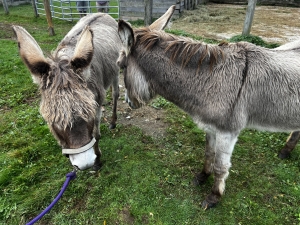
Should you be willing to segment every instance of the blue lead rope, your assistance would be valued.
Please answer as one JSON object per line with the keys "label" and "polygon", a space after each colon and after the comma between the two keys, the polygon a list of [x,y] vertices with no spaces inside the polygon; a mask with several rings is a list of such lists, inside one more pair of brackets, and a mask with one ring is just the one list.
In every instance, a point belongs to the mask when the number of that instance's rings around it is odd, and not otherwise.
{"label": "blue lead rope", "polygon": [[62,189],[61,190],[57,196],[49,206],[35,218],[25,225],[31,225],[33,224],[43,217],[46,213],[50,211],[51,209],[57,202],[61,197],[65,191],[70,181],[76,178],[76,173],[74,170],[66,175],[67,178],[63,185]]}

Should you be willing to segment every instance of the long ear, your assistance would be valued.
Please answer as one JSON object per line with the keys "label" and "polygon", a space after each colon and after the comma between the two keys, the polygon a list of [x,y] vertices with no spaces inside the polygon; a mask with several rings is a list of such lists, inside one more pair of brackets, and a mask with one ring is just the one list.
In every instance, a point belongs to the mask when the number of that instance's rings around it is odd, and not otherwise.
{"label": "long ear", "polygon": [[74,54],[71,60],[71,64],[75,69],[82,69],[86,67],[91,63],[93,56],[94,51],[93,40],[93,33],[87,25],[83,30],[77,42],[74,52]]}
{"label": "long ear", "polygon": [[13,30],[14,31],[17,38],[18,43],[19,53],[24,63],[28,68],[30,71],[32,75],[32,77],[35,83],[39,83],[41,76],[48,73],[50,66],[47,62],[45,58],[41,49],[35,40],[23,27],[19,26],[12,26]]}
{"label": "long ear", "polygon": [[128,55],[134,42],[134,34],[133,30],[130,25],[130,24],[122,20],[119,20],[118,25],[118,30],[119,36],[126,50],[126,55]]}
{"label": "long ear", "polygon": [[170,20],[175,10],[176,6],[174,5],[172,5],[167,11],[167,12],[151,24],[149,27],[151,30],[162,30],[166,27]]}

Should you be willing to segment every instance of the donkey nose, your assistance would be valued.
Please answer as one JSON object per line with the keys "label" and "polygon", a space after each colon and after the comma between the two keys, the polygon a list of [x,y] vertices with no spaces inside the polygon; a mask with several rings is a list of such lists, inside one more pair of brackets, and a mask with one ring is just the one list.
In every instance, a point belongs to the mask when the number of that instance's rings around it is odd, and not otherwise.
{"label": "donkey nose", "polygon": [[94,165],[95,160],[97,156],[94,154],[94,150],[95,149],[91,148],[90,149],[81,153],[75,154],[71,154],[69,155],[69,159],[74,167],[76,167],[80,170],[84,170],[90,168]]}

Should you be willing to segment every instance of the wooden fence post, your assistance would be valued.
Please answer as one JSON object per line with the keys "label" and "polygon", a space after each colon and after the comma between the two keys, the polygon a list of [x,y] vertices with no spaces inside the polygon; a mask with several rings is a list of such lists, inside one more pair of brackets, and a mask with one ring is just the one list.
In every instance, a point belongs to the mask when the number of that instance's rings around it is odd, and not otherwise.
{"label": "wooden fence post", "polygon": [[49,0],[44,0],[44,6],[46,14],[46,16],[48,24],[48,28],[49,34],[50,36],[54,36],[55,34],[53,25],[51,12]]}
{"label": "wooden fence post", "polygon": [[246,16],[244,24],[244,26],[243,30],[242,35],[249,35],[250,33],[251,28],[254,15],[255,9],[256,4],[257,0],[248,0],[248,4],[247,9]]}
{"label": "wooden fence post", "polygon": [[144,0],[145,9],[144,22],[145,26],[149,26],[152,22],[152,12],[153,4],[153,0]]}
{"label": "wooden fence post", "polygon": [[3,2],[3,5],[6,16],[7,14],[8,16],[9,12],[8,6],[6,0],[1,1]]}
{"label": "wooden fence post", "polygon": [[31,0],[34,12],[35,17],[39,17],[39,16],[35,2],[35,0]]}

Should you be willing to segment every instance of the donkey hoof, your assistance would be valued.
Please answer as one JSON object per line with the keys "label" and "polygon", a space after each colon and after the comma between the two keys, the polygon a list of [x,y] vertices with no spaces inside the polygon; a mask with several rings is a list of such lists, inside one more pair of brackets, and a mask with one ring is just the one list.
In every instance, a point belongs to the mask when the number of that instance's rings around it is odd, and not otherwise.
{"label": "donkey hoof", "polygon": [[194,180],[193,179],[193,184],[196,186],[203,185],[207,180],[209,176],[209,175],[203,172],[196,174]]}
{"label": "donkey hoof", "polygon": [[213,208],[217,205],[217,201],[216,203],[211,203],[206,200],[205,199],[202,203],[202,207],[205,211],[206,210]]}
{"label": "donkey hoof", "polygon": [[116,128],[116,124],[110,124],[109,127],[109,129],[115,129]]}
{"label": "donkey hoof", "polygon": [[220,201],[221,195],[217,194],[212,192],[212,193],[209,194],[202,203],[202,208],[205,210],[215,207],[218,203]]}
{"label": "donkey hoof", "polygon": [[290,153],[280,152],[279,151],[278,156],[280,159],[285,159],[290,158]]}

